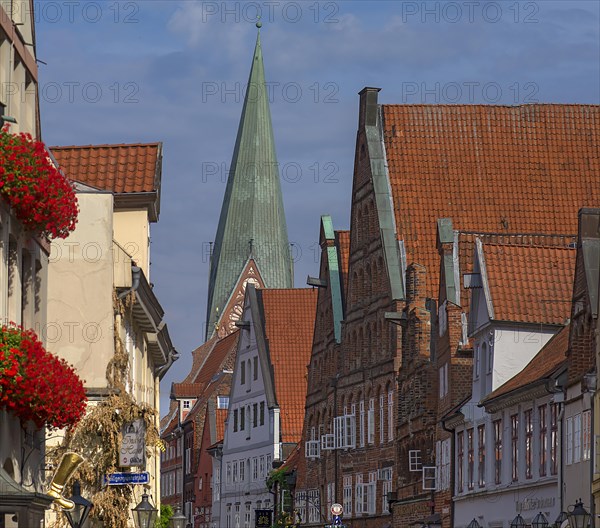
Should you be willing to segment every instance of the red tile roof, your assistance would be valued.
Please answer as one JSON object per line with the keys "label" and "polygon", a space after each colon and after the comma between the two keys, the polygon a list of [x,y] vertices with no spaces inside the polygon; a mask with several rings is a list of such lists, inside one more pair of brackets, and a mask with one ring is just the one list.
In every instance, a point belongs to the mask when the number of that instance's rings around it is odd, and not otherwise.
{"label": "red tile roof", "polygon": [[269,289],[257,290],[262,297],[265,322],[265,330],[268,341],[269,351],[274,373],[276,398],[280,408],[281,428],[281,435],[283,443],[295,443],[300,441],[302,433],[307,385],[307,365],[309,364],[312,347],[318,289],[307,289]]}
{"label": "red tile roof", "polygon": [[171,398],[182,399],[180,398],[197,399],[203,388],[202,384],[196,383],[173,383],[171,391]]}
{"label": "red tile roof", "polygon": [[160,183],[160,168],[162,153],[162,143],[157,143],[141,144],[98,145],[49,147],[58,162],[61,168],[70,179],[80,182],[95,188],[120,193],[147,193],[156,191]]}
{"label": "red tile roof", "polygon": [[582,205],[597,206],[600,201],[600,106],[539,104],[512,107],[483,105],[383,105],[383,132],[395,211],[398,238],[405,241],[407,264],[415,262],[425,265],[429,273],[427,284],[431,295],[438,296],[439,270],[436,248],[436,219],[451,218],[456,229],[503,233],[542,233],[573,234],[577,232],[577,211]]}
{"label": "red tile roof", "polygon": [[572,289],[576,252],[575,248],[557,248],[482,244],[492,306],[495,320],[550,324],[564,324],[570,315]]}
{"label": "red tile roof", "polygon": [[537,381],[548,378],[558,367],[566,361],[566,353],[569,343],[569,325],[567,325],[551,339],[546,344],[523,369],[516,375],[487,396],[483,401],[483,404],[491,400],[507,394]]}
{"label": "red tile roof", "polygon": [[347,291],[347,281],[349,262],[350,240],[350,231],[335,231],[339,257],[340,261],[339,263],[342,276],[342,282],[343,292]]}

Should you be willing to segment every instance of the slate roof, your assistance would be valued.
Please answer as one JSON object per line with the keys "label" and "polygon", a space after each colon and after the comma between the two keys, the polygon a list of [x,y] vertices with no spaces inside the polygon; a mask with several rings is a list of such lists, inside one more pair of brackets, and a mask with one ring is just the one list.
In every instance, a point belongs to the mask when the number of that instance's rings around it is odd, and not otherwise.
{"label": "slate roof", "polygon": [[493,311],[493,319],[499,321],[509,321],[539,324],[565,324],[570,315],[572,290],[576,253],[575,248],[566,248],[489,244],[482,244],[487,278]]}
{"label": "slate roof", "polygon": [[571,234],[577,232],[577,210],[584,205],[596,206],[600,201],[600,106],[537,104],[520,106],[464,105],[381,105],[383,120],[383,136],[394,205],[397,237],[405,241],[407,264],[415,262],[425,265],[429,273],[427,282],[430,295],[437,296],[439,281],[439,262],[436,249],[436,219],[451,218],[456,228],[464,231],[475,230],[492,233],[534,233]]}
{"label": "slate roof", "polygon": [[549,340],[546,344],[521,371],[487,396],[481,403],[484,404],[540,380],[543,380],[549,377],[566,361],[566,353],[569,343],[569,332],[570,326],[568,325]]}
{"label": "slate roof", "polygon": [[71,179],[98,189],[111,191],[117,193],[143,193],[157,191],[160,185],[160,166],[162,154],[162,143],[149,143],[147,144],[126,144],[49,147],[52,153],[67,176]]}
{"label": "slate roof", "polygon": [[307,386],[307,366],[310,360],[316,312],[317,289],[304,289],[266,289],[256,291],[262,300],[266,338],[268,342],[270,359],[273,366],[276,398],[280,409],[282,443],[298,443],[302,434]]}
{"label": "slate roof", "polygon": [[253,257],[267,288],[289,288],[293,286],[291,259],[269,104],[268,90],[265,80],[263,60],[259,34],[257,38],[246,94],[218,225],[211,262],[207,308],[207,338],[212,333],[219,314],[224,313],[227,302],[249,257]]}

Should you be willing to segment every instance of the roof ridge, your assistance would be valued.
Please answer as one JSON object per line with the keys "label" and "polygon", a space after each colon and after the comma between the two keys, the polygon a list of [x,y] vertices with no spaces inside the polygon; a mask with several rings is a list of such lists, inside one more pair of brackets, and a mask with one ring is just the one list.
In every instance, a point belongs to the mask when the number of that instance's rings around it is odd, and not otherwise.
{"label": "roof ridge", "polygon": [[102,144],[71,145],[57,146],[59,145],[47,147],[51,150],[64,149],[84,149],[88,150],[94,148],[102,148],[143,147],[156,147],[162,144],[161,140],[156,142],[142,143],[124,143]]}

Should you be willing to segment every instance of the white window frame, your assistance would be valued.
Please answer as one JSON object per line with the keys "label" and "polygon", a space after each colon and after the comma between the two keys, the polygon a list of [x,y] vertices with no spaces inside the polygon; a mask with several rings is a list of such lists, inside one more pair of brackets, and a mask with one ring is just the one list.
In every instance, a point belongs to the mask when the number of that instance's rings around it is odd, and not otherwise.
{"label": "white window frame", "polygon": [[335,448],[335,435],[330,433],[321,436],[321,443],[320,447],[321,451],[332,450],[336,449]]}
{"label": "white window frame", "polygon": [[364,497],[363,478],[362,474],[357,474],[355,480],[355,495],[356,499],[355,504],[355,511],[356,515],[362,515],[363,513]]}
{"label": "white window frame", "polygon": [[343,478],[343,507],[344,517],[348,518],[352,516],[352,506],[353,490],[352,475],[345,475]]}
{"label": "white window frame", "polygon": [[573,464],[573,417],[566,417],[566,436],[565,440],[566,444],[566,465],[570,465]]}
{"label": "white window frame", "polygon": [[365,511],[368,515],[374,515],[376,512],[376,491],[377,475],[377,471],[369,472],[369,483],[364,485],[365,489],[366,500]]}
{"label": "white window frame", "polygon": [[367,440],[368,444],[373,445],[375,442],[375,402],[374,398],[370,398],[369,403],[369,407],[367,417]]}
{"label": "white window frame", "polygon": [[582,417],[580,413],[577,413],[573,418],[573,463],[579,463],[581,460],[582,421]]}
{"label": "white window frame", "polygon": [[421,450],[409,450],[409,472],[422,472]]}
{"label": "white window frame", "polygon": [[361,399],[360,404],[360,446],[361,448],[365,446],[365,401]]}
{"label": "white window frame", "polygon": [[308,513],[308,523],[318,523],[321,521],[320,516],[320,504],[319,489],[312,489],[307,491]]}
{"label": "white window frame", "polygon": [[333,434],[335,442],[335,449],[350,449],[355,448],[356,428],[355,419],[354,415],[345,414],[334,418],[334,432]]}

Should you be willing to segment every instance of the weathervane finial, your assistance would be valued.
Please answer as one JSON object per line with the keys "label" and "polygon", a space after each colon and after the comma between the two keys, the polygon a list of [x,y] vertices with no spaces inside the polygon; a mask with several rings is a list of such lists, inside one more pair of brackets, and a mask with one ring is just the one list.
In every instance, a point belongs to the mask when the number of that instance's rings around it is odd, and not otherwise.
{"label": "weathervane finial", "polygon": [[255,25],[256,25],[257,29],[259,29],[259,31],[262,26],[261,18],[259,15],[257,18],[257,21]]}

